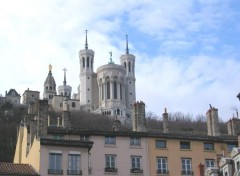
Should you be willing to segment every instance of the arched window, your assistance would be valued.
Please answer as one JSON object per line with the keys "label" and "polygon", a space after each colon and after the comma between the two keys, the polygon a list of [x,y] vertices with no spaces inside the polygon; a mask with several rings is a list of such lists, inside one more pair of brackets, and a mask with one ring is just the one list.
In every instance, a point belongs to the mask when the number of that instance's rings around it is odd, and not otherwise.
{"label": "arched window", "polygon": [[91,68],[93,68],[93,57],[91,60]]}
{"label": "arched window", "polygon": [[52,90],[52,86],[50,86],[50,90]]}
{"label": "arched window", "polygon": [[84,57],[82,58],[83,68],[85,67],[85,58]]}
{"label": "arched window", "polygon": [[75,108],[75,102],[72,102],[72,107]]}
{"label": "arched window", "polygon": [[114,99],[117,99],[117,83],[118,82],[114,81]]}
{"label": "arched window", "polygon": [[104,100],[104,85],[102,83],[102,100]]}
{"label": "arched window", "polygon": [[48,86],[46,86],[47,91],[48,90]]}
{"label": "arched window", "polygon": [[122,101],[122,86],[120,82],[120,98]]}
{"label": "arched window", "polygon": [[67,96],[67,92],[65,92],[64,95]]}
{"label": "arched window", "polygon": [[126,70],[126,62],[124,62],[124,66]]}
{"label": "arched window", "polygon": [[87,57],[87,67],[89,67],[89,57]]}
{"label": "arched window", "polygon": [[121,110],[117,109],[117,115],[120,115],[120,111]]}
{"label": "arched window", "polygon": [[110,81],[107,81],[107,99],[110,99]]}
{"label": "arched window", "polygon": [[129,72],[131,72],[131,62],[128,63]]}

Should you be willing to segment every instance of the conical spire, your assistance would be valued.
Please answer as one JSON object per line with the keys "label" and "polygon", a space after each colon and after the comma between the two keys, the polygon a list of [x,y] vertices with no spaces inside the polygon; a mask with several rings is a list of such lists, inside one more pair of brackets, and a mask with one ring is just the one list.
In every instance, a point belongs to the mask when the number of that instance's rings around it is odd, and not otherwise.
{"label": "conical spire", "polygon": [[126,35],[126,54],[129,54],[128,41],[128,35]]}
{"label": "conical spire", "polygon": [[86,38],[85,45],[85,49],[88,49],[88,45],[87,36],[87,30],[85,30],[86,32]]}
{"label": "conical spire", "polygon": [[64,73],[64,79],[63,83],[65,86],[67,82],[66,81],[66,73],[67,69],[65,68],[63,69]]}

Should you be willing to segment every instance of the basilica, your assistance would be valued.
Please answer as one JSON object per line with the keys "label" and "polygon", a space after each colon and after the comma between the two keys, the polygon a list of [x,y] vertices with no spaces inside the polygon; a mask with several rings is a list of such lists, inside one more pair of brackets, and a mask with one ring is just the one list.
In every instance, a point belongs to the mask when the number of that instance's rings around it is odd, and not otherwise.
{"label": "basilica", "polygon": [[85,48],[79,51],[80,71],[80,84],[78,88],[78,93],[71,95],[72,87],[69,85],[67,85],[66,76],[66,69],[64,69],[64,78],[63,85],[58,86],[58,93],[56,90],[56,84],[52,72],[52,65],[49,66],[49,72],[47,77],[44,83],[44,87],[43,98],[48,100],[50,105],[52,109],[57,110],[61,110],[63,105],[63,100],[67,97],[70,110],[81,110],[89,112],[107,115],[112,116],[120,120],[124,124],[130,123],[131,112],[131,108],[136,99],[135,76],[135,56],[129,53],[128,42],[128,36],[126,36],[126,52],[120,56],[120,64],[115,64],[112,60],[112,54],[110,51],[110,60],[108,63],[97,68],[96,72],[94,72],[94,51],[88,47],[87,30],[86,35]]}

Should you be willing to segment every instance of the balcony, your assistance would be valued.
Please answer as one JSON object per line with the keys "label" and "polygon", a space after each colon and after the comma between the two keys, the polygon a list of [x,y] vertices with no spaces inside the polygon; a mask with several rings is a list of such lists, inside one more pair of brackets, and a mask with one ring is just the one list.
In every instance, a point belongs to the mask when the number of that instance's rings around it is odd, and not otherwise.
{"label": "balcony", "polygon": [[63,175],[63,170],[59,169],[48,169],[48,174],[59,175]]}
{"label": "balcony", "polygon": [[157,174],[166,175],[170,174],[169,173],[169,171],[165,169],[160,169],[156,171]]}
{"label": "balcony", "polygon": [[67,175],[82,175],[82,170],[67,170]]}
{"label": "balcony", "polygon": [[194,175],[193,171],[187,170],[182,170],[181,173],[182,176],[190,176]]}
{"label": "balcony", "polygon": [[130,168],[130,173],[143,173],[143,170],[139,168],[132,168],[131,170]]}
{"label": "balcony", "polygon": [[106,169],[105,167],[105,172],[110,172],[115,173],[119,170],[116,168],[110,167],[112,168],[107,167]]}

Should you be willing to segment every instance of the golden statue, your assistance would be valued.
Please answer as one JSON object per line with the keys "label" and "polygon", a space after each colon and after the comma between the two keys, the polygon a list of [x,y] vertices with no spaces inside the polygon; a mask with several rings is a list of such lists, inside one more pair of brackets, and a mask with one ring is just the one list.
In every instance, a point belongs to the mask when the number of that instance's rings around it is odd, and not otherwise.
{"label": "golden statue", "polygon": [[49,68],[49,72],[53,71],[52,70],[52,65],[50,63]]}

